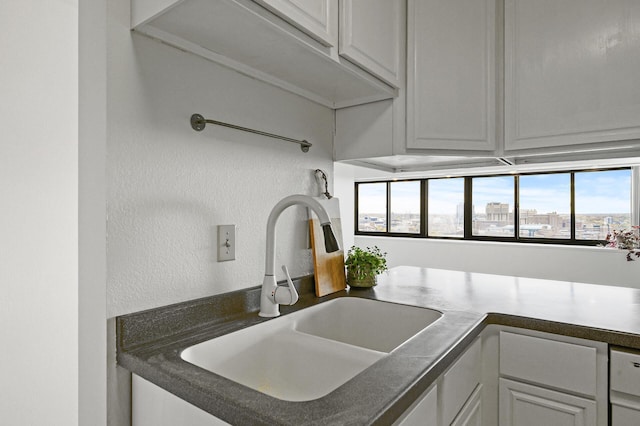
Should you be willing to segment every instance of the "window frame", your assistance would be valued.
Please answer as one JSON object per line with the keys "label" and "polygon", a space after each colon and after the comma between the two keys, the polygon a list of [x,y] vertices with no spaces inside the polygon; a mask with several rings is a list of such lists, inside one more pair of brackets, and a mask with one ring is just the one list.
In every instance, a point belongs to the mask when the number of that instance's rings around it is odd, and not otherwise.
{"label": "window frame", "polygon": [[[575,173],[627,170],[631,172],[630,205],[631,225],[637,225],[640,221],[639,209],[634,209],[636,180],[638,179],[639,168],[635,166],[625,166],[621,167],[609,167],[531,172],[503,173],[453,176],[440,176],[417,178],[386,179],[354,182],[354,191],[355,197],[354,212],[355,236],[395,237],[458,241],[481,241],[532,244],[545,244],[579,246],[594,246],[601,245],[605,240],[596,240],[576,239],[575,184]],[[520,236],[519,203],[520,203],[519,182],[521,176],[545,174],[570,174],[570,217],[571,223],[570,238],[558,238],[524,237]],[[487,236],[473,235],[472,222],[472,183],[474,178],[509,176],[514,177],[514,237]],[[428,181],[448,178],[464,178],[464,233],[463,237],[439,236],[428,236]],[[391,197],[390,186],[392,182],[420,181],[420,233],[389,232],[391,215],[390,206]],[[359,207],[358,188],[360,184],[386,183],[386,232],[376,232],[360,231],[358,226],[359,216]]]}

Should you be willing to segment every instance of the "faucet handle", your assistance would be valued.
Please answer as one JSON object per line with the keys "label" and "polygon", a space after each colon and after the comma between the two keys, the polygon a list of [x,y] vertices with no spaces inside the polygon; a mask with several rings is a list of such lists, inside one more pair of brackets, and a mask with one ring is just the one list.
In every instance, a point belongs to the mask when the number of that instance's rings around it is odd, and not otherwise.
{"label": "faucet handle", "polygon": [[295,304],[298,300],[299,296],[290,276],[288,269],[286,265],[282,265],[282,269],[286,276],[289,289],[289,290],[291,294],[291,300],[290,305],[291,305]]}
{"label": "faucet handle", "polygon": [[278,290],[284,290],[284,286],[280,286],[276,288],[274,296],[276,303],[281,304],[286,304],[291,305],[295,304],[298,300],[299,296],[293,283],[286,265],[282,265],[282,269],[286,276],[288,285],[287,292],[289,293],[288,298],[286,295],[282,295],[283,292]]}

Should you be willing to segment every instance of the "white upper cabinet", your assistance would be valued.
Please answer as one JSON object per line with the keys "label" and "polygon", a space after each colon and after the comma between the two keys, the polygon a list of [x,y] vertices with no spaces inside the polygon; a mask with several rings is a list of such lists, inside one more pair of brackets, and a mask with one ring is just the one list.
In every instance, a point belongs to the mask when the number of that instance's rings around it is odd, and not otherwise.
{"label": "white upper cabinet", "polygon": [[338,0],[256,0],[256,2],[264,6],[323,44],[330,47],[336,46],[338,39]]}
{"label": "white upper cabinet", "polygon": [[495,47],[496,25],[495,0],[409,0],[408,5],[407,125],[407,149],[418,149],[454,151],[476,151],[482,153],[493,153],[496,147],[495,137],[496,121]]}
{"label": "white upper cabinet", "polygon": [[506,151],[536,148],[563,147],[604,142],[600,147],[611,146],[611,142],[640,138],[640,0],[535,0],[506,0],[505,7],[505,147]]}
{"label": "white upper cabinet", "polygon": [[[640,0],[407,0],[406,84],[400,86],[398,98],[380,102],[386,109],[361,107],[337,112],[335,159],[392,171],[408,171],[471,165],[478,167],[503,164],[639,156],[640,150]],[[355,126],[350,119],[359,115],[366,119]],[[377,72],[371,71],[389,83],[394,84]],[[391,9],[391,1],[384,7]],[[341,3],[344,10],[348,2]]]}
{"label": "white upper cabinet", "polygon": [[339,51],[340,55],[359,65],[391,85],[395,87],[402,87],[404,74],[406,29],[406,0],[340,0],[340,12]]}
{"label": "white upper cabinet", "polygon": [[[366,70],[341,57],[338,51],[338,0],[132,0],[132,26],[135,31],[196,54],[247,75],[289,91],[331,108],[339,108],[393,98],[398,90]],[[361,19],[355,15],[367,9],[362,7],[354,9],[354,23],[360,23]],[[370,34],[359,33],[357,39],[368,38]],[[362,25],[356,24],[356,30],[363,30]]]}

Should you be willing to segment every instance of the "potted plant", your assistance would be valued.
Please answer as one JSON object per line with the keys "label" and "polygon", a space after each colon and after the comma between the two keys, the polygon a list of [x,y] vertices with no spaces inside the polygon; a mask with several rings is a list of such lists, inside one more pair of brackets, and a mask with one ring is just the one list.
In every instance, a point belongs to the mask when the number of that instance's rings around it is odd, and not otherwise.
{"label": "potted plant", "polygon": [[347,270],[347,282],[350,287],[374,287],[377,283],[377,276],[381,273],[387,270],[386,253],[384,253],[376,246],[363,249],[359,247],[353,246],[349,249],[345,262]]}
{"label": "potted plant", "polygon": [[606,243],[605,247],[627,250],[627,254],[626,257],[627,261],[633,261],[635,256],[636,258],[640,257],[640,226],[632,226],[631,230],[618,231],[616,230],[606,236]]}

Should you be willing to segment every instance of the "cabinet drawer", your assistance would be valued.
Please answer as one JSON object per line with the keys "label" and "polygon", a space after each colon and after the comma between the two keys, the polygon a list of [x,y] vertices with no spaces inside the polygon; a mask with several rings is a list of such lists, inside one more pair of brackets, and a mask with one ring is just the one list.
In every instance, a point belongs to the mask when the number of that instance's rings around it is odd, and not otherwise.
{"label": "cabinet drawer", "polygon": [[615,350],[611,350],[610,365],[610,382],[611,390],[622,392],[633,395],[640,396],[640,353],[636,352],[630,352]]}
{"label": "cabinet drawer", "polygon": [[443,424],[449,425],[463,406],[481,380],[481,342],[478,338],[443,376],[442,389],[442,414]]}
{"label": "cabinet drawer", "polygon": [[596,348],[546,339],[506,332],[500,332],[500,374],[548,386],[590,396],[596,396],[597,384]]}

